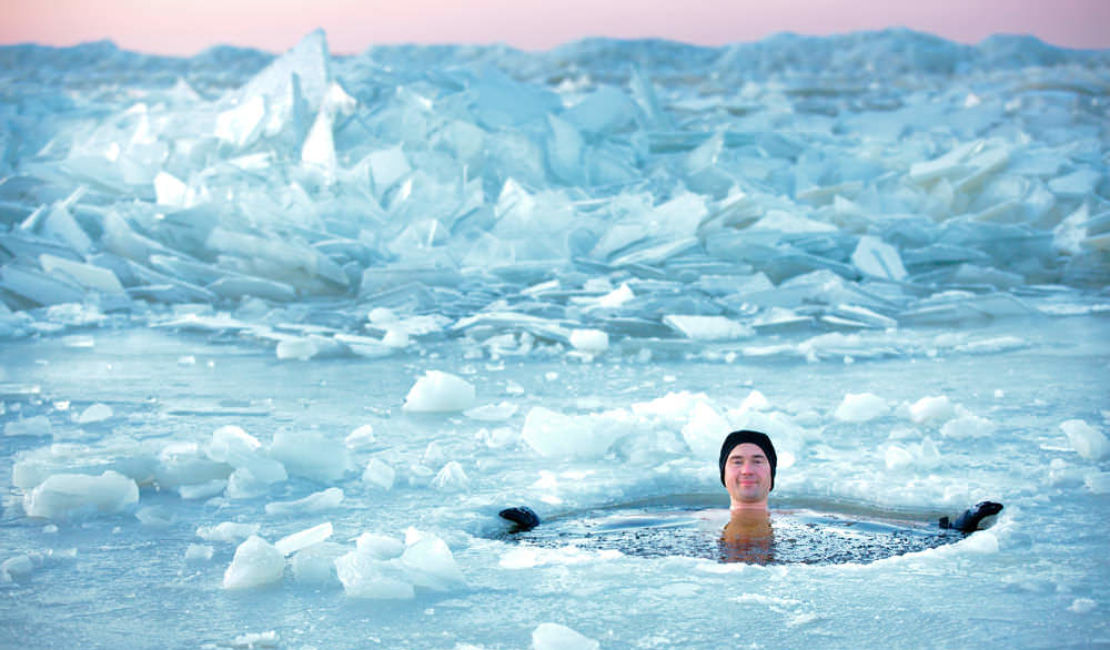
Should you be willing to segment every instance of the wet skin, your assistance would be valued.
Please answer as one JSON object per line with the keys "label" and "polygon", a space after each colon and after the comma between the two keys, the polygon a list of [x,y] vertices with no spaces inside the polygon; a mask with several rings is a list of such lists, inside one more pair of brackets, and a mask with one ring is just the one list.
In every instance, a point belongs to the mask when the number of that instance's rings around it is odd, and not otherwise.
{"label": "wet skin", "polygon": [[774,536],[768,511],[764,509],[750,508],[732,509],[730,520],[723,529],[718,544],[721,562],[738,562],[754,564],[768,564],[774,560]]}

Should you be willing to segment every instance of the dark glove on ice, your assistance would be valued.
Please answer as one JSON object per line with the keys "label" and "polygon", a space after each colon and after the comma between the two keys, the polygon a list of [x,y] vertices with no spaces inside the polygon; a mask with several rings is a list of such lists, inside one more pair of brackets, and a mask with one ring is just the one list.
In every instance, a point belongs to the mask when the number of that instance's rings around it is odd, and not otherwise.
{"label": "dark glove on ice", "polygon": [[951,524],[948,517],[941,517],[939,522],[940,528],[958,530],[965,533],[969,533],[978,530],[983,519],[998,514],[1003,508],[1002,504],[990,501],[983,501],[966,510]]}
{"label": "dark glove on ice", "polygon": [[498,513],[500,517],[516,524],[518,531],[526,531],[532,529],[540,524],[540,519],[536,513],[531,509],[525,506],[509,508],[502,510]]}

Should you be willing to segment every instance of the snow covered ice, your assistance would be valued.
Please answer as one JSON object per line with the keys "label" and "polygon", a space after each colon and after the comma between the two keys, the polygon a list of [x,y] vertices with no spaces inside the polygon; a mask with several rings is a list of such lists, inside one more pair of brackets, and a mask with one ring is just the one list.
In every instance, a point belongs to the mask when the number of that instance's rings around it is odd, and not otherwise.
{"label": "snow covered ice", "polygon": [[[65,48],[0,47],[0,475],[6,483],[0,539],[0,646],[587,647],[855,646],[862,638],[887,647],[1108,644],[1110,501],[1110,190],[1106,104],[1110,99],[1110,55],[998,35],[972,47],[898,30],[819,38],[786,35],[714,49],[657,41],[588,40],[533,54],[498,46],[373,47],[358,56],[332,56],[320,31],[280,56],[222,46],[189,59],[142,56],[101,43]],[[772,505],[935,521],[986,498],[1007,504],[995,527],[952,545],[861,565],[729,565],[683,556],[645,558],[575,543],[540,549],[504,541],[499,508],[527,504],[547,520],[612,507],[725,507],[715,460],[722,436],[735,427],[767,430],[780,452]]]}

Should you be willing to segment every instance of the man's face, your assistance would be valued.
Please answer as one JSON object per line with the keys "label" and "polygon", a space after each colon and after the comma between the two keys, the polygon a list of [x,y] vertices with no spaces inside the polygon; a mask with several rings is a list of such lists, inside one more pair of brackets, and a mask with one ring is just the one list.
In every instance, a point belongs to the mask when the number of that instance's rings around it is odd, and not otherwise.
{"label": "man's face", "polygon": [[725,484],[730,496],[732,508],[755,507],[765,507],[771,487],[771,468],[770,463],[760,446],[750,443],[742,443],[731,450],[725,465]]}

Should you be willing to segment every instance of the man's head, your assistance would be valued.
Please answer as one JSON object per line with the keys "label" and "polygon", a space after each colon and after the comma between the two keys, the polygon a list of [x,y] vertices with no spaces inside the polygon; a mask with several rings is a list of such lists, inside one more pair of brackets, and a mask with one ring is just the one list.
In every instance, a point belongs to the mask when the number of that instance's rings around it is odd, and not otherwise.
{"label": "man's head", "polygon": [[733,508],[752,506],[765,507],[767,495],[773,488],[777,464],[777,457],[773,444],[766,434],[749,430],[731,432],[722,443],[719,461],[721,481],[730,494]]}

